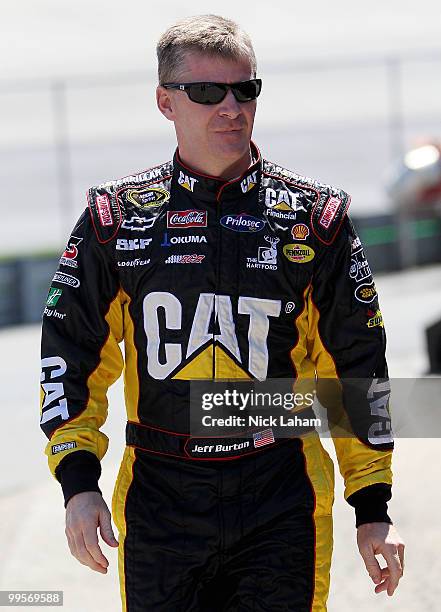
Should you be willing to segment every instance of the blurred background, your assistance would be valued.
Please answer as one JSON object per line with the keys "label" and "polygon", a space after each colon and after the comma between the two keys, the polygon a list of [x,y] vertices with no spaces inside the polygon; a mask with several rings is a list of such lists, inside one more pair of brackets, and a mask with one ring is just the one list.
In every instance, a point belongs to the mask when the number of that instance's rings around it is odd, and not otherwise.
{"label": "blurred background", "polygon": [[[372,2],[365,6],[347,0],[273,3],[199,0],[159,2],[78,0],[73,4],[50,0],[2,0],[0,11],[0,211],[0,330],[3,424],[0,431],[0,589],[63,589],[68,611],[106,609],[110,612],[120,610],[115,553],[106,549],[112,564],[108,576],[96,575],[70,557],[64,534],[64,511],[59,485],[50,477],[42,451],[46,441],[38,428],[39,323],[49,284],[74,223],[86,205],[85,194],[89,186],[139,171],[171,158],[175,147],[174,127],[160,115],[155,103],[156,69],[155,45],[162,32],[178,18],[198,13],[218,13],[238,21],[252,37],[264,86],[257,110],[254,138],[264,157],[319,180],[340,186],[352,195],[351,215],[364,243],[375,277],[388,336],[388,358],[391,377],[419,378],[441,372],[441,37],[441,12],[438,0]],[[337,485],[335,549],[329,610],[439,610],[441,564],[436,554],[441,538],[436,509],[441,499],[432,482],[439,482],[438,440],[401,439],[397,431],[396,484],[390,511],[408,544],[406,575],[394,599],[375,595],[356,549],[352,511],[342,500],[341,484]],[[102,487],[108,503],[123,447],[124,411],[120,382],[111,391],[111,410],[105,429],[112,442],[103,463]]]}

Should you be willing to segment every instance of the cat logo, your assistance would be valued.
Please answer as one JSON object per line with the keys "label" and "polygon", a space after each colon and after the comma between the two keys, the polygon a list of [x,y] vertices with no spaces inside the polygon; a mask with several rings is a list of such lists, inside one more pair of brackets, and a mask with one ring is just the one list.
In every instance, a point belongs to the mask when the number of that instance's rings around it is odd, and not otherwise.
{"label": "cat logo", "polygon": [[243,193],[247,193],[249,191],[256,185],[257,181],[257,171],[254,171],[254,172],[247,176],[241,183],[241,188]]}
{"label": "cat logo", "polygon": [[289,190],[277,190],[267,187],[265,195],[265,204],[268,208],[281,210],[294,211],[302,210],[306,212],[304,206],[298,203],[298,194],[294,194]]}
{"label": "cat logo", "polygon": [[43,358],[41,362],[41,373],[40,380],[42,391],[41,418],[40,424],[44,424],[50,420],[61,417],[62,420],[67,420],[69,417],[68,407],[63,384],[60,380],[67,370],[67,366],[65,360],[59,356],[53,356],[51,357]]}
{"label": "cat logo", "polygon": [[191,177],[185,174],[181,171],[180,172],[178,179],[178,184],[180,185],[189,191],[193,192],[195,183],[199,181],[193,177]]}
{"label": "cat logo", "polygon": [[158,206],[168,201],[170,197],[169,192],[165,189],[160,187],[158,188],[136,189],[129,189],[127,192],[127,200],[140,208],[149,208]]}
{"label": "cat logo", "polygon": [[[172,377],[184,379],[188,376],[194,379],[196,367],[199,378],[211,372],[214,364],[213,357],[222,355],[216,367],[223,367],[228,363],[232,371],[240,372],[243,377],[248,377],[247,372],[259,380],[266,380],[269,359],[268,336],[272,320],[279,318],[282,301],[248,296],[239,296],[238,301],[233,301],[229,295],[216,295],[212,293],[201,293],[193,314],[193,320],[187,341],[171,341],[167,330],[182,330],[183,323],[190,317],[186,304],[182,304],[178,298],[171,293],[154,291],[146,295],[143,302],[144,326],[147,339],[147,370],[150,376],[157,380],[163,380],[171,375],[180,367],[179,372]],[[247,328],[248,346],[239,346],[236,328]],[[214,334],[209,330],[211,320],[217,325],[218,333]],[[212,344],[216,344],[214,353]]]}

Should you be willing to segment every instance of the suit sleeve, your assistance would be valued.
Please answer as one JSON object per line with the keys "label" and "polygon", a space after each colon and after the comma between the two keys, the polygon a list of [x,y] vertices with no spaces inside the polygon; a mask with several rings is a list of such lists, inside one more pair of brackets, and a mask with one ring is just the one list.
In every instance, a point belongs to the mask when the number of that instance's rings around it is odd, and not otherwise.
{"label": "suit sleeve", "polygon": [[387,513],[387,502],[390,498],[392,481],[391,460],[393,447],[389,409],[389,382],[385,355],[386,337],[375,284],[359,238],[350,220],[346,217],[334,242],[321,250],[308,297],[309,340],[310,356],[315,366],[319,400],[328,411],[330,427],[341,473],[345,483],[345,498],[355,509],[357,526],[366,522],[391,521]]}
{"label": "suit sleeve", "polygon": [[49,440],[45,449],[51,473],[61,482],[66,505],[72,495],[84,491],[99,491],[100,461],[107,451],[108,438],[100,429],[107,417],[107,389],[121,375],[124,360],[118,343],[123,339],[123,323],[119,282],[112,261],[112,246],[98,243],[87,208],[73,230],[51,284],[43,316],[41,348],[42,363],[41,380],[40,426]]}

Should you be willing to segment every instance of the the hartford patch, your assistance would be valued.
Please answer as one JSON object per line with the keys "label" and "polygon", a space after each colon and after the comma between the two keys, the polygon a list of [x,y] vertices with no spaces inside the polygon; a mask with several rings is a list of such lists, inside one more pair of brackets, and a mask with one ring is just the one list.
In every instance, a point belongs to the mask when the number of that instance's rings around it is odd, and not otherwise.
{"label": "the hartford patch", "polygon": [[52,446],[51,448],[52,452],[52,456],[60,452],[67,451],[65,450],[70,450],[77,447],[77,445],[75,441],[70,441],[68,442],[60,443]]}

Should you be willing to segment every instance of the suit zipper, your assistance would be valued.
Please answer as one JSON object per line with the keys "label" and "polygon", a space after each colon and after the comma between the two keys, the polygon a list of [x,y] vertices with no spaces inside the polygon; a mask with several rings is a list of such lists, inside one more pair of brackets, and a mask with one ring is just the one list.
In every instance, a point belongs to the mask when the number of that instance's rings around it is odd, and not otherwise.
{"label": "suit zipper", "polygon": [[216,277],[213,308],[213,345],[212,368],[213,379],[216,379],[216,373],[215,334],[217,317],[216,308],[217,295],[219,290],[220,284],[221,244],[221,236],[220,213],[220,195],[222,191],[222,187],[221,187],[216,197],[216,205],[217,243],[216,266]]}

